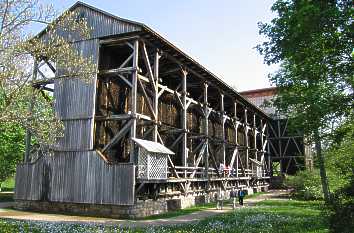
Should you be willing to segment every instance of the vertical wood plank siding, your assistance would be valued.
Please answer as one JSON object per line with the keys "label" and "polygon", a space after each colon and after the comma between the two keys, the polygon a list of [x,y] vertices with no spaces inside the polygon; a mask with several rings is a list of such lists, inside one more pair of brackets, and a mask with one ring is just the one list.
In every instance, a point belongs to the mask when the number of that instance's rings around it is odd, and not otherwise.
{"label": "vertical wood plank siding", "polygon": [[[92,121],[94,114],[94,100],[95,92],[96,74],[93,74],[91,82],[85,82],[76,78],[69,78],[56,80],[54,86],[55,108],[58,117],[63,120],[65,128],[64,137],[60,138],[58,142],[58,146],[57,150],[62,151],[80,151],[93,149],[93,136]],[[76,42],[74,44],[74,48],[84,57],[92,57],[92,62],[97,63],[98,55],[98,39],[90,40]],[[57,74],[59,76],[66,73],[59,68]]]}
{"label": "vertical wood plank siding", "polygon": [[[102,37],[119,34],[132,32],[142,30],[141,26],[128,22],[126,20],[113,16],[109,16],[101,12],[93,10],[83,6],[80,6],[74,9],[74,11],[78,12],[78,17],[86,19],[88,28],[91,29],[90,33],[90,37],[87,39],[96,39]],[[69,41],[79,41],[83,39],[78,35],[74,33],[62,30],[57,30],[57,32],[60,36]],[[48,41],[48,35],[44,32],[39,37],[44,41]]]}
{"label": "vertical wood plank siding", "polygon": [[[15,199],[28,200],[45,200],[57,202],[100,204],[130,205],[134,205],[135,168],[132,164],[109,165],[98,156],[95,151],[88,151],[86,152],[56,152],[54,156],[50,157],[43,157],[33,164],[25,164],[17,166],[16,180]],[[47,174],[48,182],[45,182]]]}
{"label": "vertical wood plank siding", "polygon": [[81,16],[86,18],[88,25],[92,30],[91,33],[91,37],[95,38],[100,37],[125,33],[141,30],[141,27],[128,22],[126,22],[117,18],[107,16],[107,15],[97,11],[95,11],[86,7],[81,6],[77,8],[77,10]]}
{"label": "vertical wood plank siding", "polygon": [[[87,83],[79,79],[75,78],[70,78],[60,79],[55,81],[54,91],[55,103],[55,108],[59,118],[66,119],[92,117],[94,113],[93,108],[94,100],[95,84],[96,76],[97,75],[93,74],[92,81]],[[92,62],[96,64],[98,57],[98,40],[85,40],[87,41],[75,42],[74,47],[80,54],[80,55],[87,58],[92,57]],[[65,75],[65,70],[61,70],[59,66],[57,72],[57,76]]]}
{"label": "vertical wood plank siding", "polygon": [[45,162],[43,158],[41,158],[35,163],[23,164],[19,164],[16,169],[15,188],[15,193],[14,198],[16,199],[37,200],[41,200],[43,197],[43,181],[45,176],[44,169]]}
{"label": "vertical wood plank siding", "polygon": [[91,143],[93,135],[91,122],[92,124],[92,119],[89,119],[85,120],[63,120],[63,123],[65,128],[64,132],[64,136],[58,139],[58,144],[57,150],[60,151],[83,151],[90,150],[92,146]]}

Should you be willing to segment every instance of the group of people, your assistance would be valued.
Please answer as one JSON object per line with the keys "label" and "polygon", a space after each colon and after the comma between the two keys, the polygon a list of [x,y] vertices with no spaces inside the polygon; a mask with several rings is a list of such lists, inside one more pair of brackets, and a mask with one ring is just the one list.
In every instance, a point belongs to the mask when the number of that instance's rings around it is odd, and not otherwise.
{"label": "group of people", "polygon": [[[244,190],[239,190],[237,191],[233,189],[232,190],[230,193],[230,198],[232,198],[233,208],[234,210],[236,207],[236,202],[238,198],[239,205],[243,206],[243,202],[245,195],[246,194]],[[217,209],[223,209],[224,193],[221,188],[219,188],[216,199],[217,199]]]}
{"label": "group of people", "polygon": [[219,168],[219,172],[222,173],[226,174],[224,175],[230,175],[228,174],[233,175],[235,173],[235,169],[232,169],[231,166],[222,164],[220,164]]}

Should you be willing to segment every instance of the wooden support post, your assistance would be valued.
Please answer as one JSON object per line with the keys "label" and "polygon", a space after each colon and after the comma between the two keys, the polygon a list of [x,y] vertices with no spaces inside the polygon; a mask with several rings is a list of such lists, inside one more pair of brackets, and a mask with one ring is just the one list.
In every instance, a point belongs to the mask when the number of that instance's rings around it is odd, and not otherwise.
{"label": "wooden support post", "polygon": [[[225,117],[224,100],[224,94],[220,94],[220,104],[221,118],[222,132],[222,146],[223,164],[226,169],[226,146],[225,141],[226,143],[225,134]],[[224,174],[225,176],[225,173]]]}
{"label": "wooden support post", "polygon": [[264,120],[260,119],[260,130],[261,128],[260,132],[261,146],[261,158],[260,160],[262,164],[262,171],[263,169],[262,176],[264,173],[264,171],[266,168],[264,161],[265,152],[264,149],[264,130],[263,132],[264,126],[263,121]]}
{"label": "wooden support post", "polygon": [[247,109],[245,106],[244,112],[245,124],[244,123],[245,127],[245,135],[246,151],[246,169],[249,169],[249,148],[248,131],[248,126],[249,128],[248,124]]}
{"label": "wooden support post", "polygon": [[[268,140],[267,147],[268,167],[270,174],[272,174],[271,160],[270,155],[270,148],[269,133],[269,127],[267,127],[266,132],[268,133],[266,133]],[[270,127],[270,122],[268,122],[268,123]]]}
{"label": "wooden support post", "polygon": [[204,159],[203,157],[204,164],[205,173],[204,171],[204,177],[208,179],[209,177],[209,172],[208,174],[209,168],[209,129],[208,122],[209,116],[208,97],[208,84],[206,83],[204,83],[204,99],[203,103],[204,121],[204,127],[203,132],[205,136],[205,141],[206,147],[204,151]]}
{"label": "wooden support post", "polygon": [[153,139],[156,143],[158,139],[158,123],[159,119],[158,112],[159,92],[158,86],[159,80],[159,60],[160,56],[158,52],[158,51],[155,52],[154,69],[154,78],[155,82],[154,89],[154,99],[153,104],[155,115],[154,129],[153,136],[154,137]]}
{"label": "wooden support post", "polygon": [[[234,113],[235,129],[235,144],[237,148],[238,146],[238,128],[237,111],[237,103],[235,100],[234,105]],[[236,177],[239,177],[239,171],[238,173],[239,165],[239,157],[236,153]]]}
{"label": "wooden support post", "polygon": [[[132,73],[132,78],[131,99],[131,108],[132,122],[130,132],[130,137],[131,139],[136,137],[136,133],[137,117],[136,112],[137,114],[137,89],[138,69],[138,63],[139,45],[139,41],[137,38],[134,42],[134,50],[133,63],[133,67],[134,71]],[[130,162],[135,163],[135,144],[133,140],[131,140],[130,145],[131,146],[130,151]]]}
{"label": "wooden support post", "polygon": [[[30,158],[31,144],[31,132],[27,127],[26,131],[25,144],[25,153],[24,162],[29,162]],[[35,82],[37,78],[38,72],[38,62],[35,57],[34,60],[33,71],[32,80],[34,82]],[[29,104],[29,108],[28,110],[30,114],[30,117],[32,117],[32,113],[34,106],[35,99],[34,95],[33,95]]]}
{"label": "wooden support post", "polygon": [[257,147],[257,134],[256,119],[256,115],[257,114],[253,113],[253,130],[254,136],[253,134],[255,154],[255,159],[258,160]]}
{"label": "wooden support post", "polygon": [[[282,150],[281,133],[281,128],[280,119],[278,119],[277,122],[277,126],[278,132],[277,130],[278,138],[277,136],[278,140],[278,146],[279,156],[282,157],[284,156]],[[279,166],[280,164],[280,173],[284,173],[282,172],[283,168],[282,163],[283,159],[280,159]]]}
{"label": "wooden support post", "polygon": [[[188,150],[187,145],[187,71],[182,69],[182,91],[181,95],[182,99],[181,98],[182,106],[182,128],[183,132],[182,145],[182,165],[183,167],[187,167]],[[184,177],[187,177],[187,172],[185,171]]]}

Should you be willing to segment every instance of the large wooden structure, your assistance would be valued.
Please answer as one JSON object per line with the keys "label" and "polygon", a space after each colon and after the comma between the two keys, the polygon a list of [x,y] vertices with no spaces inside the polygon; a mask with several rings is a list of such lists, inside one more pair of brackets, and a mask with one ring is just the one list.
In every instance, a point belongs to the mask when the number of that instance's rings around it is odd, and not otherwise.
{"label": "large wooden structure", "polygon": [[80,54],[90,57],[98,64],[98,71],[89,84],[76,79],[64,78],[66,73],[59,73],[49,61],[36,61],[36,76],[45,76],[40,67],[49,66],[56,78],[36,82],[34,86],[49,91],[54,84],[55,110],[65,126],[64,136],[55,147],[52,156],[45,155],[34,161],[28,153],[26,161],[17,170],[15,199],[20,200],[41,200],[53,202],[64,202],[125,205],[134,205],[138,199],[164,199],[188,196],[212,196],[220,187],[224,190],[264,187],[268,185],[270,156],[267,151],[269,116],[238,93],[232,88],[201,65],[158,34],[145,25],[116,17],[91,6],[78,2],[70,10],[79,12],[80,16],[86,18],[89,26],[92,27],[91,37],[86,40],[77,40],[73,42]]}
{"label": "large wooden structure", "polygon": [[277,110],[274,106],[269,105],[277,93],[277,87],[269,87],[271,88],[266,88],[244,91],[240,93],[240,94],[249,99],[252,103],[261,108],[269,115],[273,118],[269,123],[268,132],[268,144],[269,148],[268,150],[271,155],[271,175],[274,176],[288,174],[295,174],[298,170],[307,169],[311,170],[313,166],[313,162],[311,150],[311,146],[306,142],[302,132],[298,130],[289,130],[289,119],[279,114]]}

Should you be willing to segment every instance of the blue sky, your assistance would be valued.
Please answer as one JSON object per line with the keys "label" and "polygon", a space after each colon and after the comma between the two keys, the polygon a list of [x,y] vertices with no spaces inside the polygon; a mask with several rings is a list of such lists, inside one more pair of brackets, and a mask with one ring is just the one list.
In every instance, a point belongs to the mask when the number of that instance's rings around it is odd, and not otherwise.
{"label": "blue sky", "polygon": [[[203,65],[231,85],[235,86],[239,91],[270,86],[266,75],[275,69],[263,64],[263,59],[254,48],[263,38],[258,35],[257,21],[268,22],[273,18],[270,8],[274,0],[174,0],[84,0],[84,2],[121,17],[145,23]],[[53,4],[58,11],[62,11],[74,4],[75,0],[57,0],[51,1],[44,0],[40,2]]]}

